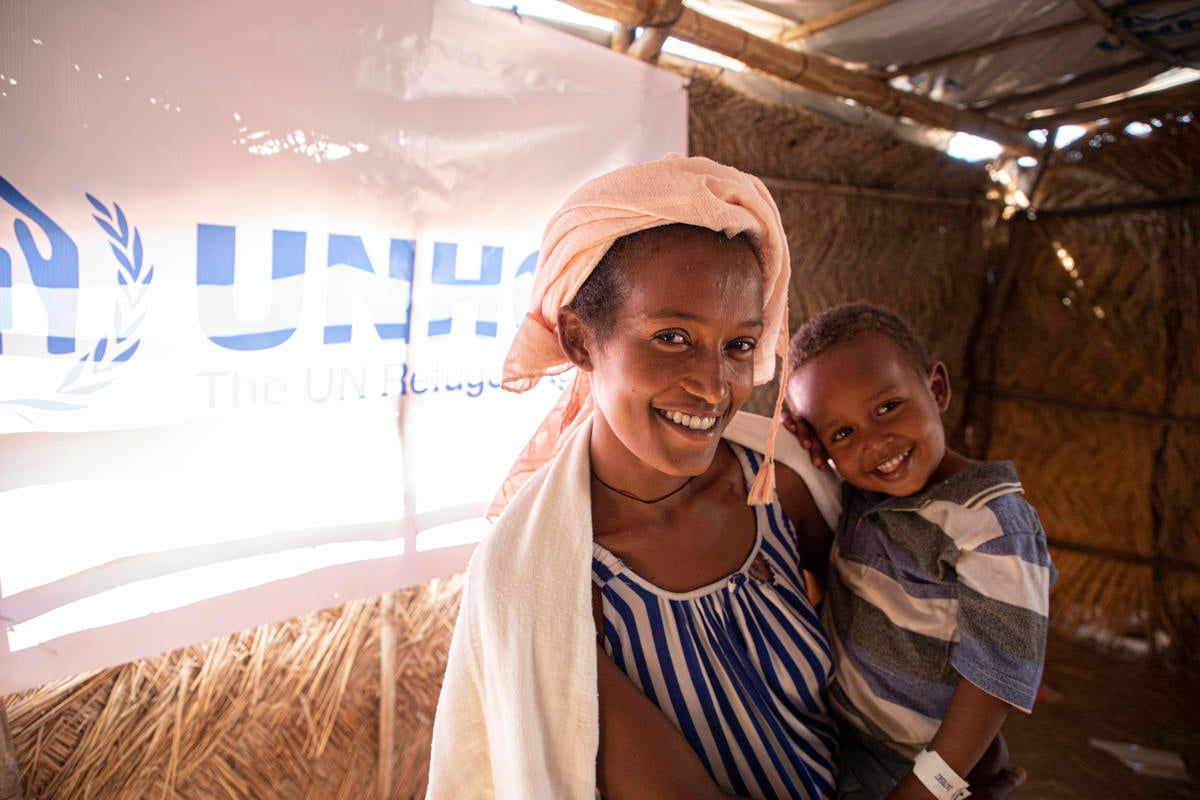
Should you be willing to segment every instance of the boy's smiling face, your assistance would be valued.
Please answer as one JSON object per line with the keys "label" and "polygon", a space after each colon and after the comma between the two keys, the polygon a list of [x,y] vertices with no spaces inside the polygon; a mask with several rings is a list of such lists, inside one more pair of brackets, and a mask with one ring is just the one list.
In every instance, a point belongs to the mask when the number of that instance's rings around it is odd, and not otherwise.
{"label": "boy's smiling face", "polygon": [[950,389],[946,367],[938,361],[924,375],[916,370],[894,343],[882,336],[869,334],[832,347],[800,368],[789,380],[787,394],[792,411],[807,420],[843,478],[856,487],[895,496],[908,496],[921,490],[933,479],[941,480],[939,473],[947,453],[941,414],[949,405]]}

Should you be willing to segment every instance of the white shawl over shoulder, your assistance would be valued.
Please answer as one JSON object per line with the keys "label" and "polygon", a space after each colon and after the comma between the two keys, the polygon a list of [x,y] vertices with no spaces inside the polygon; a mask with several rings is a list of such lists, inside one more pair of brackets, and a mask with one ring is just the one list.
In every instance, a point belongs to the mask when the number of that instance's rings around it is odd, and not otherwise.
{"label": "white shawl over shoulder", "polygon": [[[575,431],[554,459],[542,467],[515,496],[472,556],[435,721],[427,799],[432,800],[512,799],[592,800],[595,796],[599,726],[595,640],[591,586],[592,533],[589,468],[590,423]],[[836,478],[816,469],[793,436],[780,436],[775,457],[803,477],[823,517],[833,528],[840,510]],[[770,427],[770,419],[740,412],[725,430],[725,437],[761,453]]]}

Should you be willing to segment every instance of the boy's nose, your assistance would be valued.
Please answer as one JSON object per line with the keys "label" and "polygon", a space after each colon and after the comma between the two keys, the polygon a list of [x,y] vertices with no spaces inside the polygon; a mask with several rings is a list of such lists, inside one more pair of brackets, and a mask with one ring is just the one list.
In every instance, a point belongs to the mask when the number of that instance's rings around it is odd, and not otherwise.
{"label": "boy's nose", "polygon": [[879,458],[883,456],[891,443],[892,435],[879,426],[866,425],[859,433],[863,448],[864,458]]}

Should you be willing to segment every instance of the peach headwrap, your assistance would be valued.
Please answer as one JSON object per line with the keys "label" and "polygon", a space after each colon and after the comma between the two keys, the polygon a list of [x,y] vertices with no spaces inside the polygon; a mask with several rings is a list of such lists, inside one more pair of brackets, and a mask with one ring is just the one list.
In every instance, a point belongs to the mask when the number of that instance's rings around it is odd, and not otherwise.
{"label": "peach headwrap", "polygon": [[[790,274],[789,252],[778,209],[763,183],[753,176],[702,157],[688,157],[672,154],[662,160],[620,168],[583,184],[564,203],[545,228],[529,307],[505,359],[502,386],[517,393],[531,389],[544,376],[561,373],[572,366],[557,342],[557,314],[571,300],[616,238],[666,224],[685,223],[723,232],[730,237],[745,232],[757,255],[764,277],[763,344],[754,357],[754,384],[768,383],[774,376],[776,354],[785,358],[788,341],[786,298]],[[552,457],[567,434],[590,417],[592,408],[589,375],[579,371],[514,464],[487,513],[493,518],[531,474]],[[750,503],[769,502],[774,490],[773,458],[775,427],[771,429],[763,466],[750,493]],[[787,374],[781,382],[774,415],[777,423]]]}

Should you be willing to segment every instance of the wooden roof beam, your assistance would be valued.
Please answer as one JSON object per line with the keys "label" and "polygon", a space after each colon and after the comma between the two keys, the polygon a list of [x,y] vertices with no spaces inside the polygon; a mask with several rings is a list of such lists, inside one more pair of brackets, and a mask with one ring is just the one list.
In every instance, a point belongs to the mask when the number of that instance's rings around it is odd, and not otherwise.
{"label": "wooden roof beam", "polygon": [[1171,67],[1200,68],[1200,63],[1139,37],[1136,33],[1116,24],[1113,13],[1106,10],[1094,0],[1075,0],[1076,4],[1090,17],[1107,31],[1135,49]]}
{"label": "wooden roof beam", "polygon": [[23,796],[15,747],[11,734],[4,704],[3,698],[0,698],[0,800],[21,800]]}
{"label": "wooden roof beam", "polygon": [[610,49],[623,53],[627,52],[635,38],[635,29],[630,26],[619,24],[614,25],[614,29],[610,37]]}
{"label": "wooden roof beam", "polygon": [[899,0],[858,0],[849,5],[811,21],[794,26],[783,31],[778,37],[779,43],[787,43],[811,36],[816,33],[857,18],[880,8],[894,3]]}
{"label": "wooden roof beam", "polygon": [[658,22],[642,27],[642,33],[631,45],[628,51],[630,55],[651,64],[657,63],[662,47],[669,35],[671,26],[678,18],[683,7],[683,0],[659,0],[653,14]]}
{"label": "wooden roof beam", "polygon": [[[981,113],[936,102],[925,97],[898,90],[880,78],[853,73],[819,56],[794,50],[773,41],[752,35],[734,26],[703,15],[683,6],[668,30],[669,35],[742,62],[748,66],[817,92],[848,99],[891,117],[903,117],[934,128],[965,132],[992,140],[1019,153],[1034,154],[1038,149],[1022,129],[992,119]],[[645,0],[566,0],[568,4],[588,13],[609,18],[621,24],[639,27],[653,27],[672,20],[658,16],[656,7]]]}

